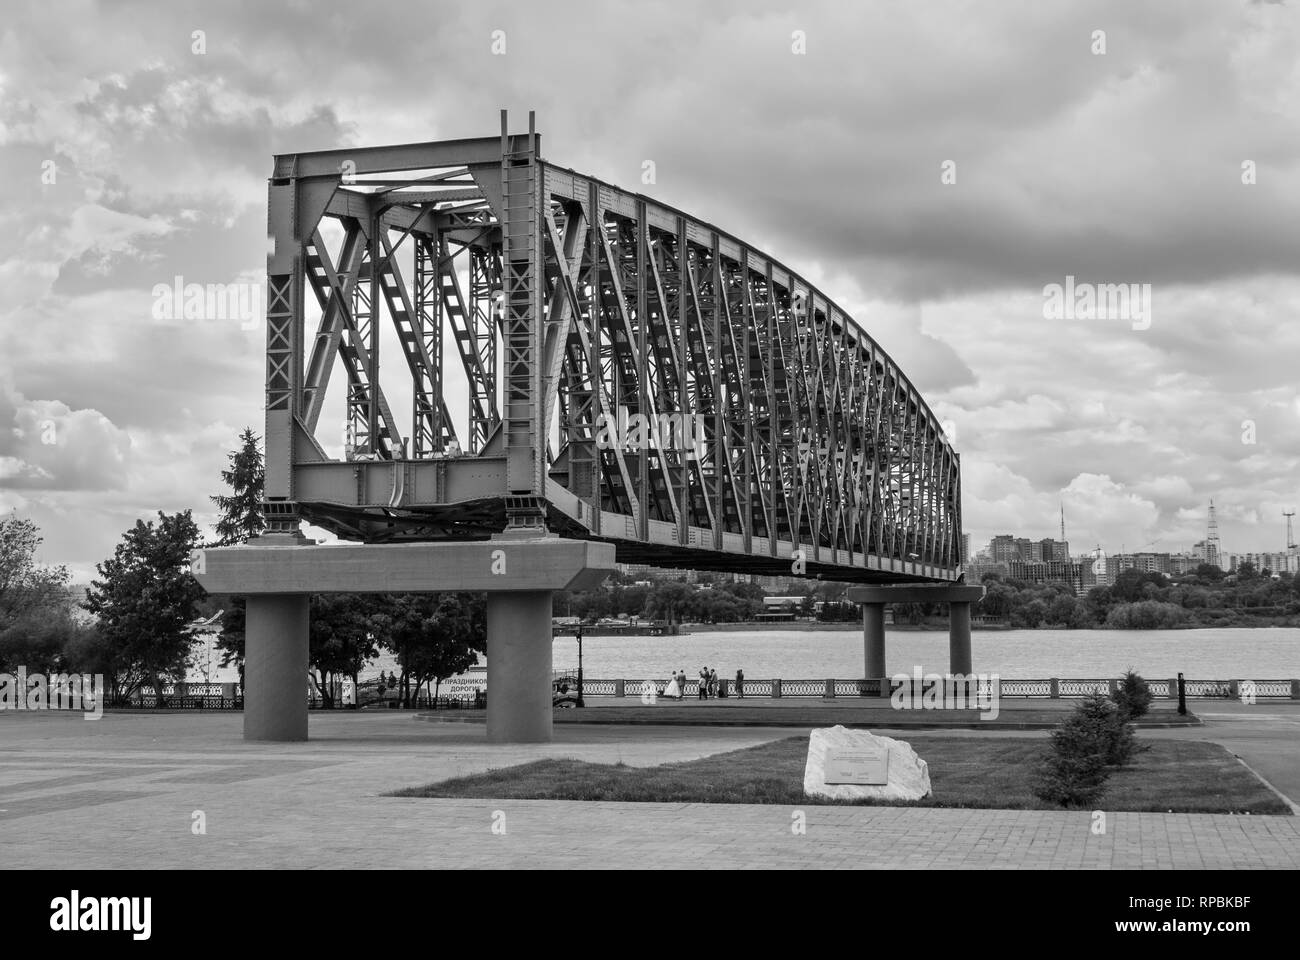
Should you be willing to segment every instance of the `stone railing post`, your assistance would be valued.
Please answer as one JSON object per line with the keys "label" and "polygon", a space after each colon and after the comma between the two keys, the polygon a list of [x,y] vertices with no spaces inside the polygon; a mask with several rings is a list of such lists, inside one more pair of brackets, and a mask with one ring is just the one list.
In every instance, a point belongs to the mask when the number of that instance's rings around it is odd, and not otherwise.
{"label": "stone railing post", "polygon": [[1240,680],[1229,680],[1229,696],[1231,699],[1238,700],[1240,699]]}
{"label": "stone railing post", "polygon": [[1050,690],[1049,695],[1051,699],[1060,699],[1060,682],[1059,678],[1050,678]]}
{"label": "stone railing post", "polygon": [[1291,699],[1296,700],[1300,700],[1300,679],[1291,679],[1290,683],[1291,689]]}
{"label": "stone railing post", "polygon": [[832,678],[825,680],[825,686],[824,699],[833,699],[835,696],[835,682]]}
{"label": "stone railing post", "polygon": [[1167,696],[1171,699],[1176,699],[1178,694],[1178,682],[1176,678],[1172,678],[1167,681],[1168,685],[1168,691]]}
{"label": "stone railing post", "polygon": [[614,683],[614,696],[620,698],[625,697],[625,680],[621,679],[617,679]]}
{"label": "stone railing post", "polygon": [[782,694],[781,687],[782,681],[779,679],[772,680],[771,693],[772,698],[780,698]]}

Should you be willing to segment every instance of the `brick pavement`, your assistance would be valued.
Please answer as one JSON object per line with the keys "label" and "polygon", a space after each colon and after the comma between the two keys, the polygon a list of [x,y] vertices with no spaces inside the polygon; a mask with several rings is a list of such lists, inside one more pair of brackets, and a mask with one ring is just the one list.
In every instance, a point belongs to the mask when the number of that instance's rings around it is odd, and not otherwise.
{"label": "brick pavement", "polygon": [[[403,714],[312,715],[312,741],[304,744],[243,744],[238,715],[110,715],[95,723],[68,716],[8,714],[0,717],[0,862],[6,868],[71,867],[512,867],[551,866],[751,868],[791,867],[1109,868],[1300,868],[1300,818],[1109,813],[1106,835],[1094,837],[1087,812],[972,810],[807,806],[805,833],[793,830],[795,808],[771,805],[645,804],[390,798],[383,792],[553,755],[638,765],[690,759],[790,735],[789,729],[563,726],[552,745],[490,746],[477,725],[420,723]],[[196,809],[206,815],[206,836],[190,832]]]}

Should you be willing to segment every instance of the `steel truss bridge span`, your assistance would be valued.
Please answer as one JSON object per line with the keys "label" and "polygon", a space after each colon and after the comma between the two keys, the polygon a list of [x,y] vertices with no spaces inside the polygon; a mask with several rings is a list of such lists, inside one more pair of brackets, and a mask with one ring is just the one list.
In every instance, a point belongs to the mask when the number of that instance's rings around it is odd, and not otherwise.
{"label": "steel truss bridge span", "polygon": [[[957,579],[961,525],[959,460],[926,402],[884,350],[822,292],[773,258],[697,217],[542,159],[539,134],[509,134],[504,113],[499,137],[277,155],[270,183],[266,369],[266,509],[271,533],[295,533],[304,520],[347,539],[372,543],[482,539],[513,525],[543,525],[562,536],[610,541],[622,562],[874,582]],[[321,428],[328,395],[342,412],[344,430]]]}

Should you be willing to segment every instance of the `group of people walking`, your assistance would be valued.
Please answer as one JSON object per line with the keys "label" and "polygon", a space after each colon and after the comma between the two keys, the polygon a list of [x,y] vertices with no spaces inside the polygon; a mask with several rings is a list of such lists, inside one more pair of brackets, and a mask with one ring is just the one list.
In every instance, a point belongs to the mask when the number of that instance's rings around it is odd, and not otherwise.
{"label": "group of people walking", "polygon": [[[706,666],[700,670],[698,686],[698,699],[708,699],[727,695],[718,678],[717,671]],[[669,699],[683,699],[687,681],[685,672],[680,669],[674,673],[661,695]],[[733,689],[735,696],[744,698],[744,672],[738,668]]]}

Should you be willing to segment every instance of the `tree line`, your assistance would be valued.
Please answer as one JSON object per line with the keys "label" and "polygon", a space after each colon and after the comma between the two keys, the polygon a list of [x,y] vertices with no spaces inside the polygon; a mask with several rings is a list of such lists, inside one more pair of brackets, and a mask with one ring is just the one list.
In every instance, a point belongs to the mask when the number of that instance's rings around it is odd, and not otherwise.
{"label": "tree line", "polygon": [[1120,573],[1112,585],[1092,587],[1081,599],[1065,584],[1035,584],[990,574],[982,578],[987,592],[975,611],[980,615],[998,618],[1017,628],[1057,627],[1061,628],[1164,629],[1190,627],[1300,625],[1300,579],[1290,573],[1280,573],[1277,580],[1246,563],[1231,575],[1212,564],[1201,564],[1193,573],[1176,577],[1128,568]]}
{"label": "tree line", "polygon": [[[265,467],[257,436],[246,427],[220,476],[229,491],[210,497],[219,512],[214,538],[205,542],[189,510],[169,514],[160,510],[155,520],[138,520],[122,537],[112,556],[96,565],[97,575],[78,604],[69,603],[69,574],[65,566],[41,566],[34,560],[42,539],[36,524],[15,514],[0,520],[0,672],[13,672],[22,665],[31,673],[84,673],[104,675],[111,702],[124,702],[143,689],[152,689],[159,705],[166,705],[165,687],[183,680],[191,666],[194,637],[189,625],[222,610],[222,665],[243,664],[245,604],[242,597],[207,594],[188,570],[192,551],[204,546],[231,546],[256,536],[266,528],[261,511]],[[479,594],[449,593],[384,595],[324,594],[311,596],[310,670],[326,706],[333,706],[333,679],[346,676],[355,682],[363,665],[384,650],[393,653],[401,672],[397,690],[408,707],[426,684],[435,697],[439,681],[467,670],[486,649],[485,598]],[[77,604],[94,618],[87,623],[74,616]]]}

